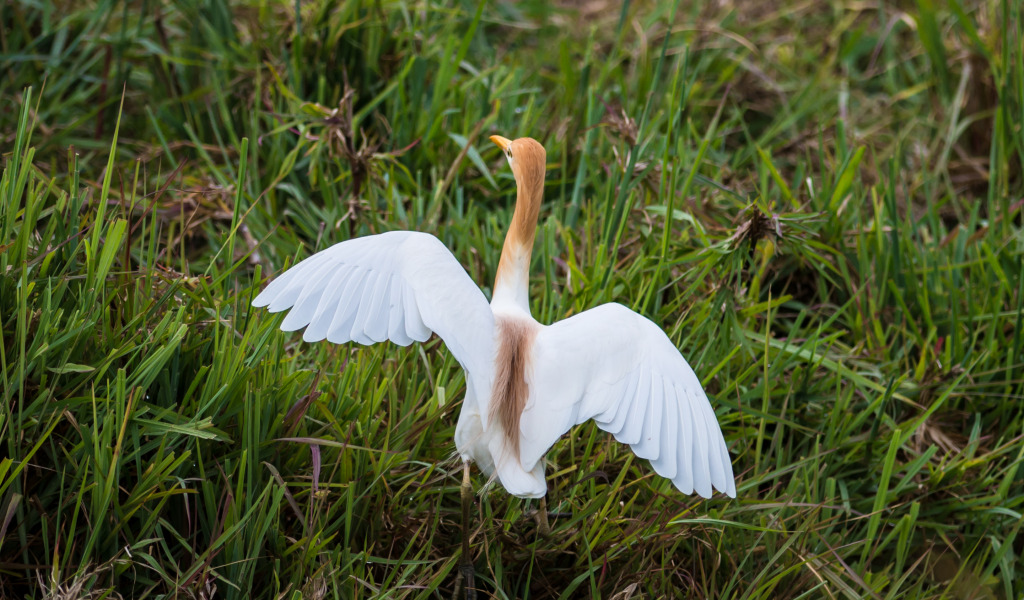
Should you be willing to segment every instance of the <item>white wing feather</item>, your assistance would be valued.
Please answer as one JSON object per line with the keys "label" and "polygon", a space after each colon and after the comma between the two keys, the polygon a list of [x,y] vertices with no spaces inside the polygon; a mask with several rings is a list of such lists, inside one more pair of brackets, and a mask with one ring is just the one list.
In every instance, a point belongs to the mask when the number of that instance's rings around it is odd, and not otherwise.
{"label": "white wing feather", "polygon": [[[485,297],[448,249],[434,235],[408,231],[395,231],[341,242],[300,262],[270,283],[253,301],[253,307],[268,307],[271,313],[291,309],[280,327],[287,332],[305,328],[303,339],[310,342],[326,339],[334,343],[357,342],[365,345],[388,340],[404,346],[416,341],[426,341],[433,331],[440,336],[468,375],[485,387],[493,369],[495,352],[493,314]],[[487,406],[481,406],[481,414],[486,420]]]}
{"label": "white wing feather", "polygon": [[710,497],[714,488],[735,498],[736,492],[730,457],[714,412],[696,374],[658,325],[623,306],[608,303],[542,329],[534,342],[532,372],[527,381],[532,391],[519,423],[522,436],[520,451],[521,464],[528,471],[571,426],[591,419],[621,442],[628,444],[638,456],[649,460],[657,473],[671,480],[680,491]]}

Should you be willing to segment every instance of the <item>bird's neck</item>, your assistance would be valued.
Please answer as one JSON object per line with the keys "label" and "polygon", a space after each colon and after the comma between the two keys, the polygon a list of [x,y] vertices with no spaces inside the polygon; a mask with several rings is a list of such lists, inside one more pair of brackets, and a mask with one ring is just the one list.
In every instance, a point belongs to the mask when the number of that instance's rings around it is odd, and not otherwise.
{"label": "bird's neck", "polygon": [[538,175],[516,177],[517,189],[517,197],[512,222],[505,238],[492,295],[492,306],[503,309],[520,310],[529,315],[529,269],[543,189],[544,179],[543,168]]}

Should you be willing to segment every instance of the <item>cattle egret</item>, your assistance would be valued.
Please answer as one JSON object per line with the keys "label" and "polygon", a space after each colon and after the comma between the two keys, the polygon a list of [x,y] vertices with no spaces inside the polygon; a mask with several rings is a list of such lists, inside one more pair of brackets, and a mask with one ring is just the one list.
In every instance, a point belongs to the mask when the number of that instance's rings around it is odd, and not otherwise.
{"label": "cattle egret", "polygon": [[544,455],[574,425],[591,419],[651,464],[656,473],[670,480],[681,492],[709,498],[714,488],[734,498],[736,491],[729,454],[713,410],[697,376],[665,333],[655,323],[619,304],[608,303],[547,326],[532,318],[529,301],[529,267],[545,179],[546,151],[535,139],[489,138],[503,150],[515,178],[517,195],[512,221],[504,241],[490,303],[450,251],[431,233],[395,231],[344,241],[303,260],[270,283],[252,304],[275,312],[291,309],[280,327],[286,332],[305,328],[303,340],[369,344],[389,340],[403,346],[438,334],[465,371],[466,391],[455,433],[455,446],[463,461],[463,562],[468,562],[468,515],[472,497],[469,466],[471,460],[515,497],[542,499],[538,522],[543,533],[547,528]]}

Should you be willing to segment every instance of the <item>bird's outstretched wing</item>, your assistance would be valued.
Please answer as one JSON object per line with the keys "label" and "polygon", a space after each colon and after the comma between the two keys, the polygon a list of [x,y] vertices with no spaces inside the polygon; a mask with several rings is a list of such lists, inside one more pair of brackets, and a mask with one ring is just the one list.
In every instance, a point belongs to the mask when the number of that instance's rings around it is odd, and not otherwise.
{"label": "bird's outstretched wing", "polygon": [[291,309],[280,327],[287,332],[307,327],[302,338],[311,342],[325,339],[335,343],[355,342],[367,344],[389,340],[401,345],[427,340],[433,332],[438,334],[467,373],[484,381],[494,362],[493,314],[482,292],[447,248],[432,234],[406,231],[395,231],[343,241],[301,261],[269,284],[252,302],[255,307],[267,306],[272,313]]}
{"label": "bird's outstretched wing", "polygon": [[730,457],[715,414],[696,375],[663,331],[656,324],[623,306],[615,303],[602,305],[542,329],[535,339],[532,356],[532,377],[526,378],[532,392],[520,420],[521,441],[520,456],[523,467],[529,470],[572,425],[594,418],[600,428],[613,434],[619,442],[629,444],[637,455],[649,460],[657,473],[671,480],[680,491],[710,497],[713,487],[735,498],[736,491]]}

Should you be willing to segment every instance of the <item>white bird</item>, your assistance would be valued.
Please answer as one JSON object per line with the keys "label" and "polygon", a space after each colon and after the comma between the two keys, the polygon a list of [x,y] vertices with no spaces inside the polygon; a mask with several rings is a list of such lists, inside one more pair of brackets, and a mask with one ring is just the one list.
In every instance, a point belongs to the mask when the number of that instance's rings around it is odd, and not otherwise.
{"label": "white bird", "polygon": [[[608,303],[547,326],[532,318],[529,301],[529,267],[545,179],[546,151],[532,138],[490,137],[504,151],[515,178],[517,194],[512,222],[505,238],[490,303],[449,250],[431,233],[396,231],[344,241],[303,260],[268,285],[252,304],[276,312],[291,309],[280,327],[287,332],[305,328],[303,340],[369,344],[389,340],[403,346],[439,335],[465,371],[466,392],[455,433],[455,445],[463,461],[463,515],[467,522],[472,490],[469,477],[470,460],[516,497],[541,498],[542,529],[547,527],[543,502],[546,491],[544,456],[554,443],[573,426],[591,419],[651,464],[656,473],[671,480],[681,492],[711,497],[713,487],[733,498],[736,492],[730,457],[715,414],[697,376],[664,332],[655,323],[619,304]],[[467,525],[464,521],[463,561],[468,561]]]}

